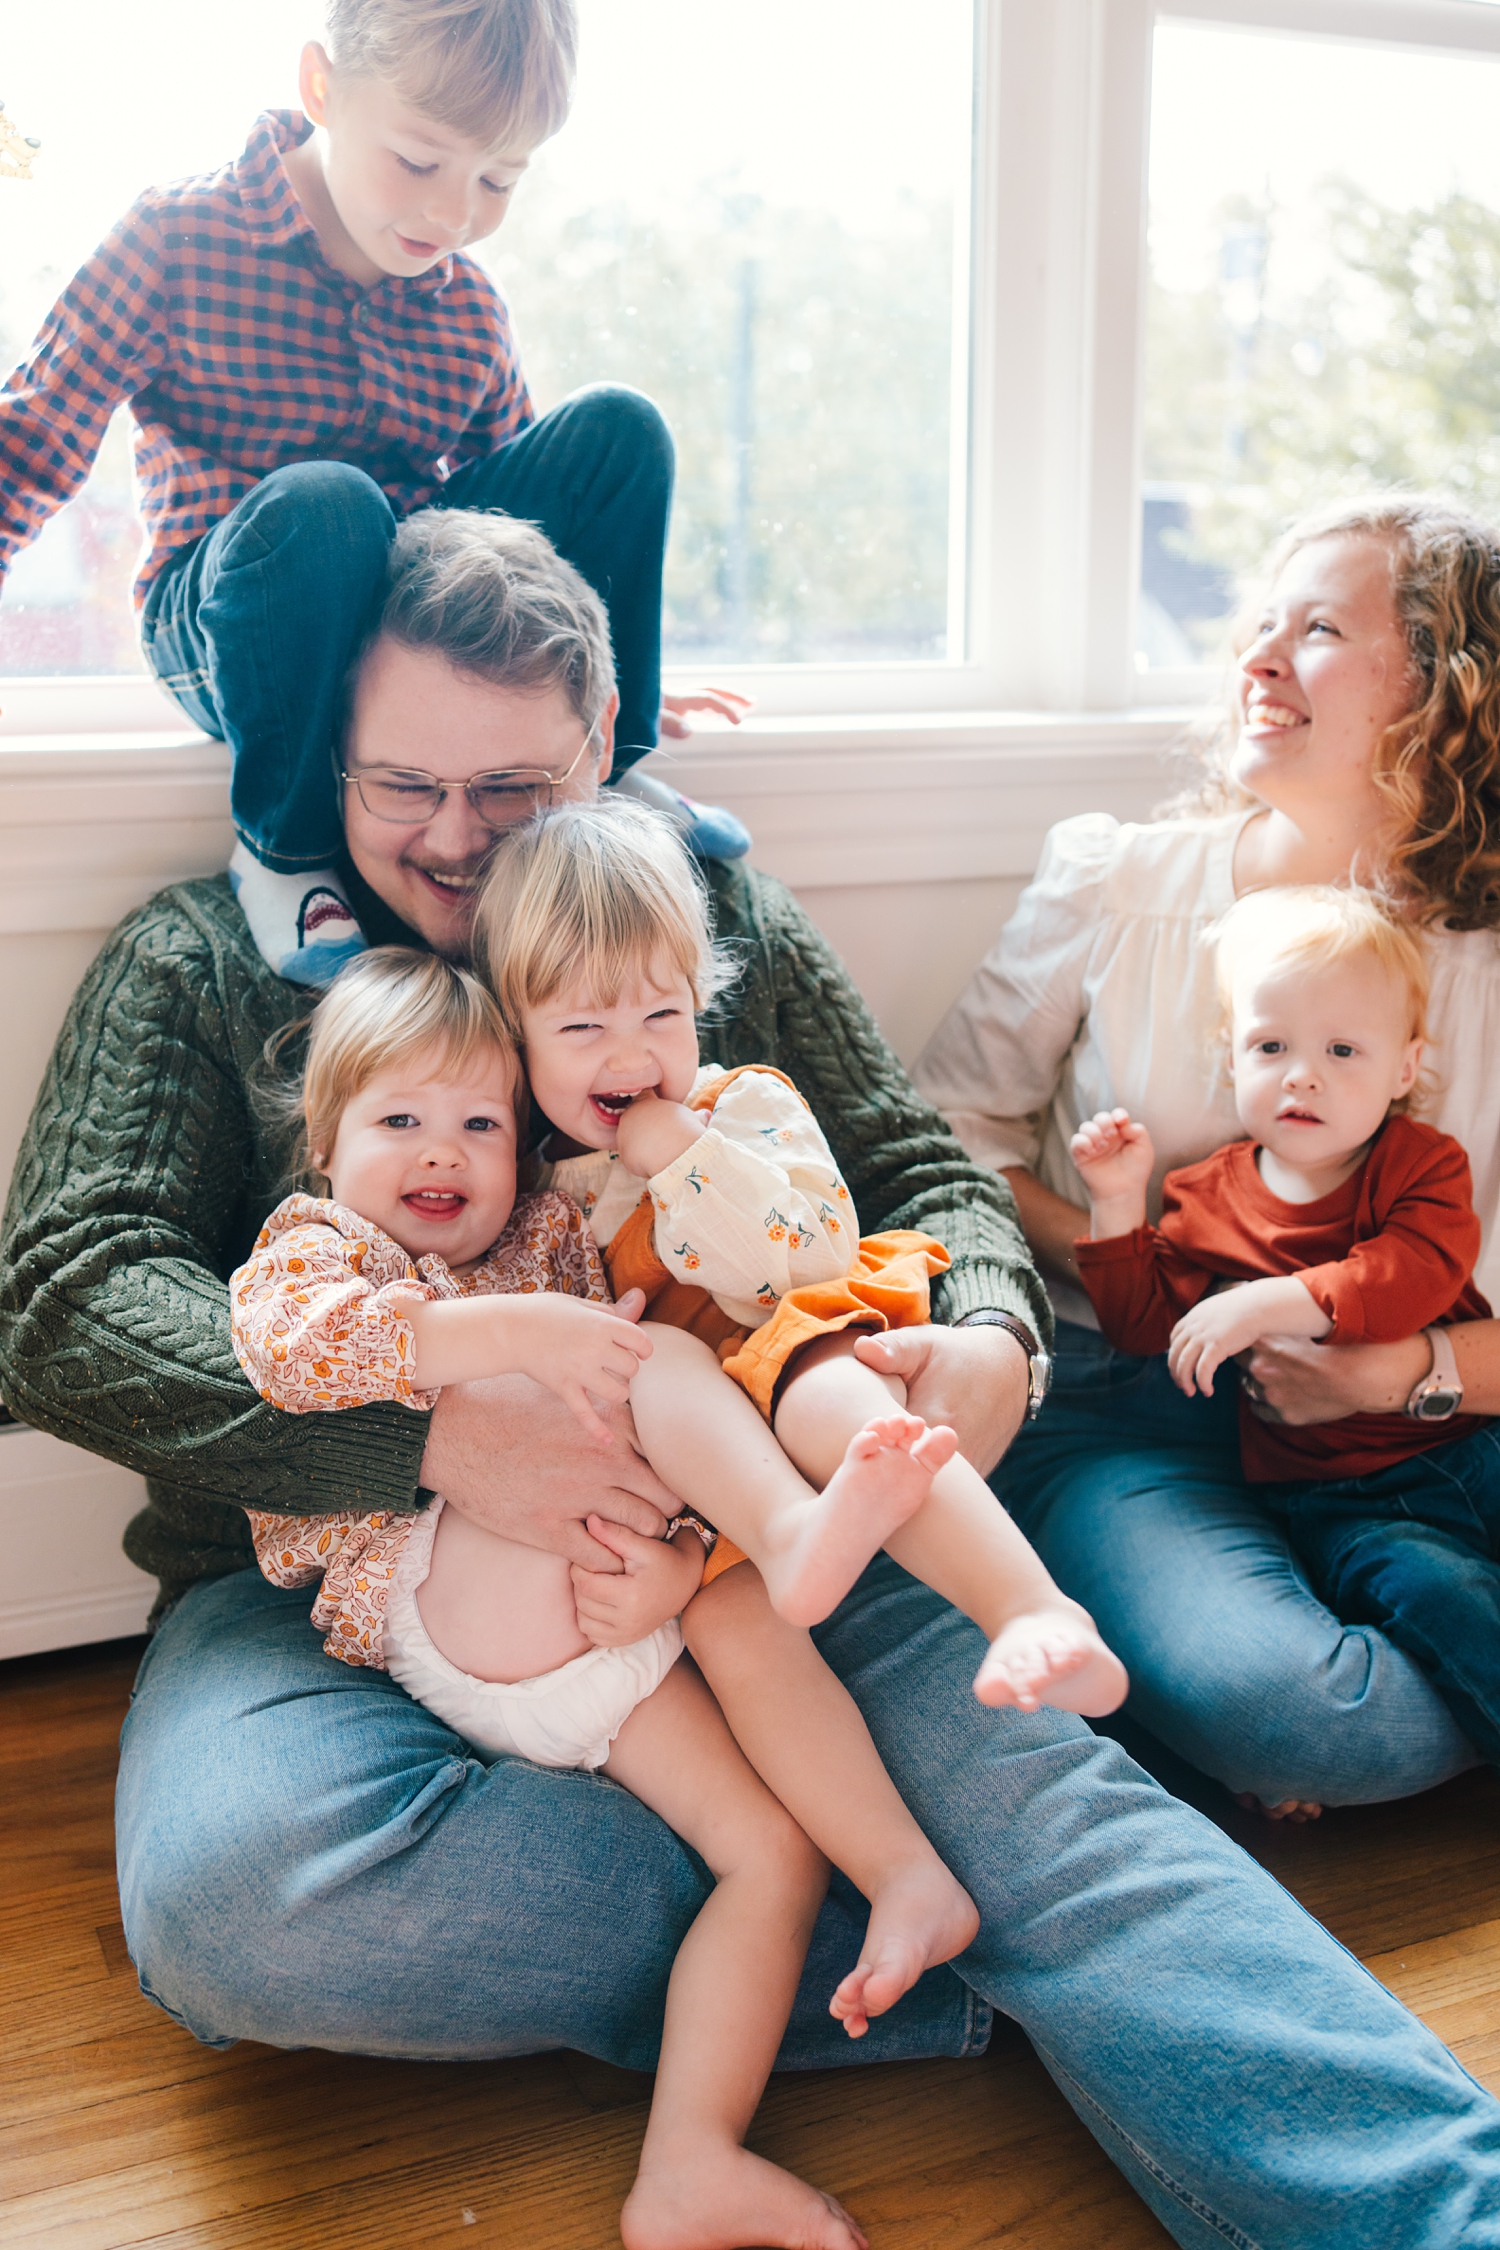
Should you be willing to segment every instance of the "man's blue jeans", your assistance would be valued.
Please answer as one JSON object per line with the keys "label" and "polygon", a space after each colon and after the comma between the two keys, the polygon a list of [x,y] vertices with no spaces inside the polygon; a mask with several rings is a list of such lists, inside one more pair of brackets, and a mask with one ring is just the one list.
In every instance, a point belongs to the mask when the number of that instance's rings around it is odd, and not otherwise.
{"label": "man's blue jeans", "polygon": [[[969,1692],[983,1644],[975,1628],[881,1556],[817,1638],[859,1702],[898,1788],[983,1910],[982,1935],[952,1968],[933,1971],[855,2047],[826,2013],[829,1993],[856,1957],[864,1914],[845,1888],[825,1905],[780,2062],[791,2069],[979,2050],[994,2006],[1020,2020],[1064,2094],[1176,2240],[1191,2250],[1433,2250],[1500,2245],[1500,2108],[1420,2025],[1225,1836],[1070,1716],[986,1711]],[[456,2060],[569,2045],[632,2068],[654,2063],[673,1953],[707,1892],[704,1868],[651,1813],[605,1778],[502,1759],[487,1767],[383,1674],[348,1669],[323,1655],[304,1593],[279,1592],[248,1572],[198,1586],[170,1613],[146,1655],[124,1734],[118,1798],[119,1873],[126,1933],[146,1991],[200,2038]]]}
{"label": "man's blue jeans", "polygon": [[1285,1517],[1291,1544],[1306,1565],[1314,1588],[1340,1617],[1373,1623],[1430,1678],[1467,1736],[1493,1765],[1500,1763],[1500,1425],[1494,1424],[1365,1477],[1267,1487],[1266,1503]]}
{"label": "man's blue jeans", "polygon": [[1426,1789],[1481,1761],[1418,1663],[1369,1622],[1347,1622],[1318,1599],[1280,1524],[1240,1474],[1234,1388],[1221,1381],[1213,1399],[1186,1399],[1171,1382],[1163,1358],[1140,1359],[1113,1352],[1098,1332],[1059,1322],[1054,1385],[1040,1418],[1017,1436],[991,1483],[1065,1591],[1086,1606],[1131,1673],[1128,1712],[1200,1770],[1271,1805],[1291,1798],[1333,1805],[1394,1799]]}
{"label": "man's blue jeans", "polygon": [[[328,864],[343,848],[334,763],[349,664],[380,602],[396,519],[382,490],[364,471],[347,463],[318,461],[284,467],[263,480],[206,537],[174,559],[150,588],[142,621],[142,645],[151,670],[198,726],[229,743],[234,757],[230,807],[238,835],[264,864],[287,874]],[[617,772],[656,746],[659,708],[662,575],[674,466],[671,433],[648,398],[621,386],[597,385],[573,395],[494,455],[461,468],[441,490],[441,507],[492,510],[536,523],[603,598],[608,614],[622,702],[615,729]],[[424,766],[423,745],[412,743],[411,764]]]}

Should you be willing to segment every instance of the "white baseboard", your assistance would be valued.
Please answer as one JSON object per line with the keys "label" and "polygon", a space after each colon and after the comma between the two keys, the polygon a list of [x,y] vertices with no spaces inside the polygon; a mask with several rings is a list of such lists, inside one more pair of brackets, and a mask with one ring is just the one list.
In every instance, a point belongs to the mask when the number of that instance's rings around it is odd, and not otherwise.
{"label": "white baseboard", "polygon": [[0,1538],[7,1561],[0,1604],[0,1659],[141,1633],[156,1592],[156,1582],[135,1568],[122,1553],[121,1540],[126,1523],[145,1501],[141,1477],[42,1433],[11,1424],[0,1426]]}

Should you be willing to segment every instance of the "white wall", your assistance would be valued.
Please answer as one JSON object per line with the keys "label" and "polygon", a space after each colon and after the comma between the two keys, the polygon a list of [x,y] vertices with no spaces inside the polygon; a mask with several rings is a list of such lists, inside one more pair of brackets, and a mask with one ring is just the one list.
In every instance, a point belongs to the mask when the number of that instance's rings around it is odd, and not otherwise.
{"label": "white wall", "polygon": [[[1165,792],[1164,752],[1181,721],[1144,714],[1121,720],[952,716],[936,720],[766,722],[736,735],[704,736],[655,768],[691,794],[731,805],[756,835],[756,863],[787,880],[846,961],[899,1053],[910,1062],[1009,913],[1052,820],[1093,808],[1141,818]],[[24,736],[0,720],[0,1177],[7,1175],[70,994],[114,922],[164,883],[223,868],[228,856],[227,757],[222,746],[189,737]],[[0,1657],[128,1633],[142,1626],[154,1586],[122,1558],[119,1533],[144,1496],[139,1478],[40,1433],[0,1426],[0,1537],[10,1562],[0,1610]]]}

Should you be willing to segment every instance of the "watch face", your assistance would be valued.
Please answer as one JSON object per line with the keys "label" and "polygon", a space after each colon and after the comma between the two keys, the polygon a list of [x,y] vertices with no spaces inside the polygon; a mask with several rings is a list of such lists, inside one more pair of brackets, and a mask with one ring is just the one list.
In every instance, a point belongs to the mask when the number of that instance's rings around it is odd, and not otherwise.
{"label": "watch face", "polygon": [[1453,1417],[1461,1406],[1462,1393],[1444,1389],[1435,1389],[1420,1396],[1413,1408],[1413,1418],[1423,1422],[1443,1422]]}

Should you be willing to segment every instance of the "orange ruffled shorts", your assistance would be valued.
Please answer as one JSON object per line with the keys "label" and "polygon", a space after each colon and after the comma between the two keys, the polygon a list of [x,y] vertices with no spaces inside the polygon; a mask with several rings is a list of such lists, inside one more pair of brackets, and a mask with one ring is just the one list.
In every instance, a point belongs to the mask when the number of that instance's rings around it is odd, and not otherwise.
{"label": "orange ruffled shorts", "polygon": [[[695,1333],[715,1351],[726,1371],[771,1422],[778,1387],[795,1355],[816,1339],[855,1326],[878,1332],[930,1322],[930,1277],[948,1269],[950,1255],[938,1241],[917,1231],[894,1230],[861,1238],[856,1262],[842,1278],[790,1290],[767,1321],[752,1331],[734,1322],[705,1290],[675,1278],[656,1253],[653,1238],[653,1208],[649,1194],[618,1230],[603,1256],[616,1299],[632,1288],[641,1288],[647,1298],[643,1317]],[[746,1557],[734,1544],[721,1536],[705,1569],[704,1584]]]}

